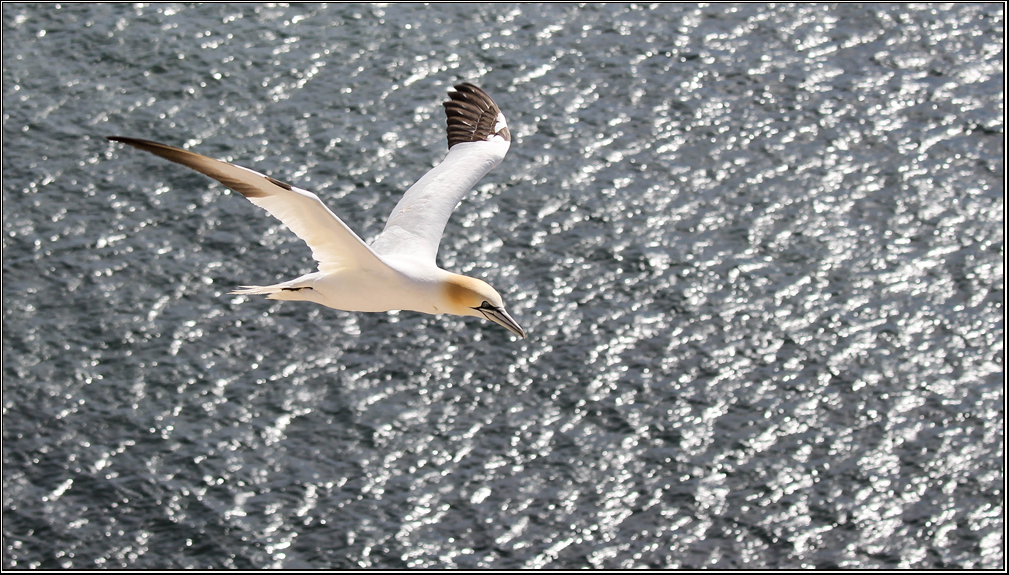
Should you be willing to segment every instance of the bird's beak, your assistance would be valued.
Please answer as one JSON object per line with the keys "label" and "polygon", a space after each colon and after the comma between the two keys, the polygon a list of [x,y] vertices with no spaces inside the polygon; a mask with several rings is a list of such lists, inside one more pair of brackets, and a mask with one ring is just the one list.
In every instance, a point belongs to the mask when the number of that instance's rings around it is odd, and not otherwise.
{"label": "bird's beak", "polygon": [[508,313],[502,308],[485,303],[479,307],[474,309],[481,312],[485,318],[504,327],[521,338],[526,338],[526,333]]}

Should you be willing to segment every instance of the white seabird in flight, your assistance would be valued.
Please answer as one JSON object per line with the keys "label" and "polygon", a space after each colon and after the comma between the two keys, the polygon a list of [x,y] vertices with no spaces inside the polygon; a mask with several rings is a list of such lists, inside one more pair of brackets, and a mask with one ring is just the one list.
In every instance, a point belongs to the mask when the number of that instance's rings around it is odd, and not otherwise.
{"label": "white seabird in flight", "polygon": [[212,177],[276,217],[309,246],[318,265],[318,271],[272,286],[243,286],[232,294],[263,295],[276,300],[309,301],[340,310],[370,312],[409,310],[427,313],[481,317],[501,325],[522,338],[527,334],[507,312],[497,291],[484,281],[446,271],[436,265],[436,255],[446,223],[460,200],[482,177],[501,162],[509,149],[511,136],[504,116],[488,94],[470,83],[457,84],[445,104],[449,152],[445,159],[409,188],[393,210],[382,233],[369,246],[311,192],[290,185],[252,170],[152,141],[123,137],[107,138],[147,151]]}

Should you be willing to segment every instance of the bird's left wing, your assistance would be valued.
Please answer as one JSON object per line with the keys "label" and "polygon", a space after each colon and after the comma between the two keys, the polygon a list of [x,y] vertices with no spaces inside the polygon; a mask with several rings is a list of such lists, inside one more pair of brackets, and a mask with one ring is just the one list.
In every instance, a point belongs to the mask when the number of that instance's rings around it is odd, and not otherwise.
{"label": "bird's left wing", "polygon": [[372,248],[381,256],[406,257],[434,265],[440,241],[449,217],[463,196],[488,172],[502,161],[510,146],[511,137],[505,118],[494,101],[481,89],[469,82],[454,86],[455,92],[449,92],[450,101],[444,103],[446,112],[449,153],[444,160],[409,188],[392,212],[383,231],[372,243]]}
{"label": "bird's left wing", "polygon": [[183,165],[217,180],[229,188],[238,192],[258,206],[265,209],[310,246],[314,258],[319,264],[320,271],[328,272],[347,267],[381,269],[386,267],[384,261],[369,247],[313,193],[290,185],[246,168],[204,156],[182,149],[146,140],[123,137],[108,137],[109,140],[127,144]]}

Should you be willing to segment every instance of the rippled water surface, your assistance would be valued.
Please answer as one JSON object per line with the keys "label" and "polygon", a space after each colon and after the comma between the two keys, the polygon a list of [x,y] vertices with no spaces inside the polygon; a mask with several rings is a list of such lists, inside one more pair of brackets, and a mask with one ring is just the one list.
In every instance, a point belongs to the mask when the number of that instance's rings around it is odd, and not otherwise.
{"label": "rippled water surface", "polygon": [[[1004,568],[1004,25],[1002,5],[491,5],[111,5],[3,4],[3,564],[5,568],[414,567],[949,567]],[[493,95],[507,115],[515,137],[509,156],[458,208],[447,228],[439,263],[493,283],[530,337],[521,341],[488,321],[408,313],[365,314],[227,295],[234,286],[282,281],[314,269],[308,248],[267,214],[200,174],[105,139],[108,134],[150,138],[234,161],[315,191],[361,235],[373,238],[403,191],[445,154],[443,99],[458,81],[476,82]]]}

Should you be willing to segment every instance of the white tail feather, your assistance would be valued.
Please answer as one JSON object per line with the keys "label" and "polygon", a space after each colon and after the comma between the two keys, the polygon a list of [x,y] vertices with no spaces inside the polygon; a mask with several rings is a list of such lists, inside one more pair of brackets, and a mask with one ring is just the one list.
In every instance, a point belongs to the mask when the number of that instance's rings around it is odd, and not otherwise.
{"label": "white tail feather", "polygon": [[282,284],[271,286],[242,286],[238,289],[233,290],[228,294],[241,295],[267,295],[281,291],[282,287]]}

